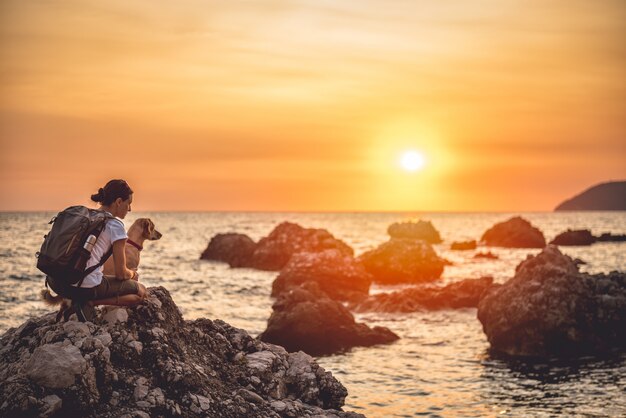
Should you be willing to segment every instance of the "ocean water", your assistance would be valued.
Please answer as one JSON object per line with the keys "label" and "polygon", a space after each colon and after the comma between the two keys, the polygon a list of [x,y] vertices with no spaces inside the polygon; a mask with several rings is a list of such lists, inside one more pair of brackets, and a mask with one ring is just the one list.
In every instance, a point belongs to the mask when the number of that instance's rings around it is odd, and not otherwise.
{"label": "ocean water", "polygon": [[[476,308],[395,314],[368,313],[356,315],[358,321],[388,327],[401,337],[395,344],[354,349],[348,353],[318,358],[319,363],[337,377],[349,390],[345,409],[361,412],[370,417],[457,416],[461,417],[508,416],[540,417],[559,416],[626,416],[626,356],[559,361],[532,362],[499,358],[490,354],[488,342],[476,317]],[[256,336],[264,330],[271,311],[270,285],[278,273],[232,268],[223,263],[198,260],[211,237],[220,232],[241,232],[256,240],[266,235],[280,222],[291,221],[306,227],[324,228],[353,247],[357,256],[387,240],[386,228],[393,222],[411,219],[430,219],[445,241],[435,246],[436,252],[455,263],[445,268],[441,284],[489,275],[502,283],[512,276],[518,263],[537,250],[480,247],[475,251],[449,251],[450,242],[479,238],[492,225],[516,215],[522,215],[543,231],[548,241],[566,229],[588,228],[596,235],[605,232],[626,233],[626,212],[504,213],[196,213],[131,212],[124,221],[128,228],[138,217],[150,217],[164,237],[159,241],[145,243],[140,269],[140,280],[149,286],[162,285],[167,288],[187,319],[202,317],[221,319]],[[43,276],[35,267],[35,255],[49,227],[47,223],[55,213],[0,213],[0,334],[30,317],[42,315],[52,310],[37,299],[39,290],[43,288]],[[599,243],[589,247],[561,247],[562,252],[588,262],[580,269],[593,273],[626,270],[626,243]],[[477,251],[489,251],[499,255],[499,260],[473,259]],[[392,291],[400,287],[372,286],[371,293]]]}

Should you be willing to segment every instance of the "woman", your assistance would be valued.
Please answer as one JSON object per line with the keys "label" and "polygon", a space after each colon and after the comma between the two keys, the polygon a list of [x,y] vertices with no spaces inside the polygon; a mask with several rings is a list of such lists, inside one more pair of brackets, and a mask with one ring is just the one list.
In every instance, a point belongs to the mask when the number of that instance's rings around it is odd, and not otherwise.
{"label": "woman", "polygon": [[100,203],[99,210],[106,211],[115,218],[109,220],[97,239],[85,268],[98,264],[105,253],[111,249],[115,267],[115,276],[104,276],[102,265],[86,276],[79,287],[74,286],[72,307],[81,321],[92,320],[95,313],[93,307],[97,305],[107,305],[130,306],[141,303],[146,294],[146,288],[138,282],[138,272],[126,268],[125,245],[128,237],[122,221],[130,210],[133,198],[133,192],[127,183],[123,180],[111,180],[95,194],[90,197],[95,202]]}

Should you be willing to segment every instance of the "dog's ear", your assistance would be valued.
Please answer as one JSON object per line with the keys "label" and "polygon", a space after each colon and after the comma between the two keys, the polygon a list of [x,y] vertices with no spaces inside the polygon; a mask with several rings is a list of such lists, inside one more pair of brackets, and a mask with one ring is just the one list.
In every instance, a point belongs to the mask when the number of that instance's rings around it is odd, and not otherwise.
{"label": "dog's ear", "polygon": [[145,218],[143,219],[142,220],[142,229],[144,238],[149,238],[154,228],[154,224],[152,222],[149,218]]}

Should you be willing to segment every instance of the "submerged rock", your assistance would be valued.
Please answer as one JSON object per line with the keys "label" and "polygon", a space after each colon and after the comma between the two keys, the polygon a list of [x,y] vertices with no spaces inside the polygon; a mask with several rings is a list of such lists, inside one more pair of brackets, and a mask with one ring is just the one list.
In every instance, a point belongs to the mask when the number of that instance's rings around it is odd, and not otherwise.
{"label": "submerged rock", "polygon": [[515,276],[504,284],[487,290],[479,303],[478,315],[493,350],[516,356],[573,356],[607,352],[615,349],[623,350],[626,346],[626,274],[615,272],[608,274],[591,275],[580,273],[574,260],[563,254],[554,246],[549,246],[536,256],[530,256],[517,267]]}
{"label": "submerged rock", "polygon": [[514,248],[542,248],[546,246],[545,238],[542,232],[528,221],[518,216],[510,219],[504,222],[498,223],[484,233],[481,240],[484,244],[491,246]]}
{"label": "submerged rock", "polygon": [[486,259],[499,259],[498,255],[495,254],[489,251],[490,252],[481,252],[477,253],[472,257],[475,259],[485,258]]}
{"label": "submerged rock", "polygon": [[561,233],[554,238],[549,244],[555,245],[564,246],[581,246],[590,245],[597,241],[596,239],[589,230],[571,230],[569,229],[565,232]]}
{"label": "submerged rock", "polygon": [[375,282],[387,284],[407,282],[417,283],[438,280],[443,272],[445,261],[436,254],[431,245],[421,240],[403,239],[393,238],[375,249],[364,253],[358,258],[363,264],[368,272],[373,275]]}
{"label": "submerged rock", "polygon": [[451,245],[450,249],[460,251],[473,250],[477,248],[477,243],[474,239],[470,241],[460,242],[453,242]]}
{"label": "submerged rock", "polygon": [[318,253],[302,253],[294,254],[288,263],[281,271],[272,286],[272,296],[276,297],[290,288],[309,281],[315,282],[319,285],[320,289],[333,299],[346,301],[351,300],[360,300],[367,297],[372,279],[371,275],[366,271],[362,264],[351,256],[343,254],[336,250],[326,250]]}
{"label": "submerged rock", "polygon": [[324,229],[304,228],[297,224],[288,222],[283,222],[276,227],[268,236],[261,239],[258,243],[252,256],[251,264],[255,268],[264,270],[277,271],[281,270],[288,262],[293,254],[301,252],[318,252],[330,249],[334,249],[345,255],[353,256],[353,249]]}
{"label": "submerged rock", "polygon": [[343,351],[356,346],[368,346],[392,342],[400,338],[384,326],[371,328],[364,324],[355,322],[354,316],[340,303],[331,299],[323,292],[315,282],[307,282],[300,286],[290,288],[288,292],[281,293],[273,306],[273,312],[268,321],[267,329],[258,337],[262,340],[280,345],[289,351],[301,350],[313,355],[325,355]]}
{"label": "submerged rock", "polygon": [[226,233],[224,234],[218,234],[212,237],[207,247],[201,255],[200,259],[222,261],[227,263],[232,267],[247,267],[251,265],[252,256],[256,248],[256,244],[251,238],[246,235],[237,233]]}
{"label": "submerged rock", "polygon": [[0,417],[68,416],[101,417],[198,416],[257,417],[301,417],[305,416],[356,417],[362,415],[340,411],[347,393],[346,388],[305,353],[288,353],[281,347],[262,342],[220,320],[199,319],[194,321],[185,321],[167,291],[163,287],[149,288],[150,296],[141,306],[126,309],[127,321],[108,321],[98,316],[96,323],[71,321],[64,323],[54,323],[54,313],[29,320],[17,329],[9,329],[0,340]]}
{"label": "submerged rock", "polygon": [[398,223],[394,223],[388,227],[388,234],[393,238],[399,238],[418,239],[423,240],[432,244],[437,244],[442,242],[439,232],[434,227],[430,221],[419,220],[418,222],[410,221]]}
{"label": "submerged rock", "polygon": [[371,296],[356,306],[354,310],[358,312],[372,311],[383,312],[412,312],[420,310],[454,309],[465,308],[476,308],[482,294],[493,282],[493,277],[483,277],[478,279],[468,279],[453,283],[443,287],[414,287],[391,293],[384,293]]}

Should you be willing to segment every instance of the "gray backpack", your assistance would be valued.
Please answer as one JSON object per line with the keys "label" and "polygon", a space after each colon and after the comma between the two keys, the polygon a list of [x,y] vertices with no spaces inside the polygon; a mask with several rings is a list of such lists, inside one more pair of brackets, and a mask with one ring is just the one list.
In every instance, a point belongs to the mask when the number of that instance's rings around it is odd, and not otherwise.
{"label": "gray backpack", "polygon": [[104,228],[108,220],[112,219],[112,215],[106,212],[81,206],[72,206],[58,213],[49,223],[53,225],[49,233],[44,236],[44,241],[39,252],[37,252],[37,268],[63,286],[78,284],[79,288],[84,278],[104,263],[112,253],[112,248],[104,254],[99,263],[87,269],[85,268],[95,241]]}

